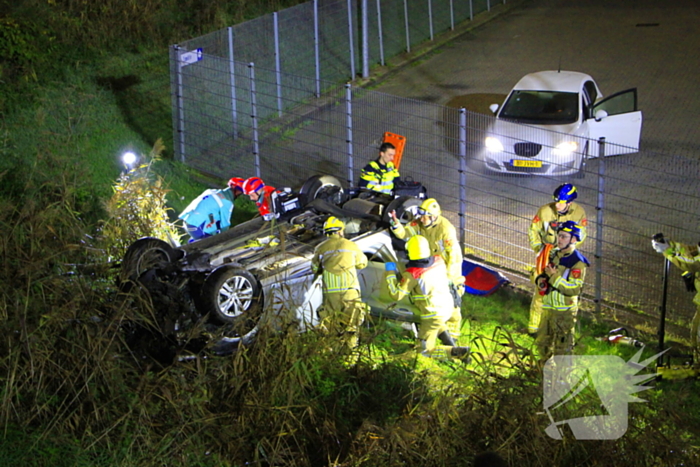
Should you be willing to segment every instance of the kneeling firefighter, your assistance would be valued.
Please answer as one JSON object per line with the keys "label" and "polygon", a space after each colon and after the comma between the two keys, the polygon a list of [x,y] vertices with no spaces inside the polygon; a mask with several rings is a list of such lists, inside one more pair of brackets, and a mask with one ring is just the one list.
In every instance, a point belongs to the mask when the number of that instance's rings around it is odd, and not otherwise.
{"label": "kneeling firefighter", "polygon": [[[468,361],[469,347],[460,347],[456,345],[448,329],[447,322],[453,314],[454,302],[449,286],[447,267],[439,255],[432,256],[430,245],[427,239],[421,235],[414,235],[408,241],[406,245],[409,260],[405,271],[398,277],[395,263],[386,263],[386,278],[390,293],[395,300],[400,300],[409,294],[413,301],[420,310],[420,323],[418,336],[421,355],[433,358],[458,358]],[[439,338],[441,345],[436,345]]]}

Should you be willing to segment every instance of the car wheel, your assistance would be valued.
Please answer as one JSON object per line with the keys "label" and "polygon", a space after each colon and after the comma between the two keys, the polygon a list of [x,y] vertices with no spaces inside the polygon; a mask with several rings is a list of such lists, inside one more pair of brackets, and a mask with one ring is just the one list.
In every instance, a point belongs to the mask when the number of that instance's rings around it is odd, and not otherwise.
{"label": "car wheel", "polygon": [[391,219],[389,215],[392,211],[396,211],[396,214],[399,220],[405,223],[411,220],[416,210],[424,200],[418,198],[407,196],[402,196],[391,201],[384,211],[383,216],[383,222],[389,223]]}
{"label": "car wheel", "polygon": [[128,249],[120,266],[119,281],[119,287],[123,290],[131,287],[127,284],[131,284],[141,278],[145,272],[152,270],[161,268],[177,259],[178,255],[176,251],[171,245],[164,241],[156,238],[142,238],[133,243]]}
{"label": "car wheel", "polygon": [[341,183],[336,177],[328,175],[316,175],[309,178],[303,185],[299,192],[303,205],[305,206],[316,199],[322,199],[333,204],[340,205],[344,199],[344,191]]}
{"label": "car wheel", "polygon": [[210,319],[219,324],[232,324],[237,334],[243,335],[250,331],[256,325],[261,313],[262,308],[260,287],[256,278],[249,272],[243,269],[225,266],[216,270],[207,277],[202,288],[199,306],[202,313],[209,313]]}

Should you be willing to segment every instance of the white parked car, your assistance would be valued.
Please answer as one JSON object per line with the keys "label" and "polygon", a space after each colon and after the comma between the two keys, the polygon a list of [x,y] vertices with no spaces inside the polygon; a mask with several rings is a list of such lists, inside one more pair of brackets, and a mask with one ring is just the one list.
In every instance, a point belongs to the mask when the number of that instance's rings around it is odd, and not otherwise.
{"label": "white parked car", "polygon": [[485,172],[535,174],[549,176],[582,175],[587,159],[599,156],[598,138],[606,137],[605,156],[633,153],[639,150],[643,114],[637,108],[637,88],[619,92],[604,99],[598,86],[591,76],[580,72],[564,71],[542,71],[525,75],[514,87],[500,107],[496,103],[490,106],[496,117],[483,136],[477,157]]}

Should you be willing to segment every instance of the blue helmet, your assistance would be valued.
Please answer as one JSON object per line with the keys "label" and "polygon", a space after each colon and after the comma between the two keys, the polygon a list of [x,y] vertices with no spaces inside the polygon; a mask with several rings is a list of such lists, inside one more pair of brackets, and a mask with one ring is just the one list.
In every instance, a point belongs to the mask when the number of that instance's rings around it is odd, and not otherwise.
{"label": "blue helmet", "polygon": [[554,200],[557,202],[570,202],[574,201],[577,197],[577,189],[573,184],[567,183],[563,184],[556,188],[553,194]]}
{"label": "blue helmet", "polygon": [[570,233],[574,237],[579,241],[581,240],[581,231],[579,225],[575,222],[570,220],[562,223],[558,226],[557,230],[558,232],[562,231]]}

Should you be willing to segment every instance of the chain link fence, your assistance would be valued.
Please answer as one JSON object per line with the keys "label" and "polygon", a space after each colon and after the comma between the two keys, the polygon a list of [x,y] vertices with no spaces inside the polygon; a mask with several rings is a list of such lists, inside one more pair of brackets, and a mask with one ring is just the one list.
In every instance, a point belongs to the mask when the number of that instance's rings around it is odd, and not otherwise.
{"label": "chain link fence", "polygon": [[[377,156],[383,132],[390,131],[407,137],[407,147],[401,166],[402,176],[421,181],[440,203],[445,214],[461,231],[465,253],[504,270],[515,281],[526,281],[536,256],[528,247],[527,230],[539,206],[552,201],[552,192],[560,183],[575,182],[588,218],[588,237],[580,249],[592,262],[587,274],[585,297],[589,305],[614,316],[619,309],[632,310],[654,318],[661,302],[663,258],[652,251],[649,238],[660,231],[668,238],[694,244],[697,226],[688,221],[700,218],[696,181],[700,175],[700,162],[691,158],[643,150],[631,153],[629,149],[576,137],[576,154],[589,156],[578,172],[580,158],[551,168],[553,176],[500,175],[483,155],[485,136],[493,135],[494,117],[340,84],[354,74],[350,70],[358,62],[359,39],[348,25],[355,21],[354,2],[309,3],[241,25],[171,48],[174,143],[176,156],[190,165],[223,178],[259,176],[273,186],[299,187],[312,174],[331,174],[355,186],[362,166]],[[416,37],[430,38],[430,27],[409,28],[411,37],[400,35],[403,1],[385,2],[375,12],[382,25],[382,49],[369,47],[372,60],[381,60],[380,55],[403,51]],[[671,319],[683,326],[693,315],[692,298],[676,275],[671,275],[668,304]],[[433,27],[449,28],[452,14],[463,17],[473,12],[453,9],[446,15],[447,1],[432,1],[433,11],[421,11],[417,17],[430,17]],[[506,133],[522,142],[541,140],[543,130],[511,123]],[[299,35],[279,42],[270,31],[279,28],[279,37],[285,37],[295,25]],[[318,32],[303,38],[308,20],[318,23]],[[469,4],[471,9],[490,6],[475,0]],[[598,153],[623,154],[611,157],[591,157]],[[280,47],[279,53],[269,54],[268,47]],[[324,11],[323,18],[314,15],[313,10]],[[396,14],[386,14],[392,4]],[[433,8],[441,2],[440,14]]]}

